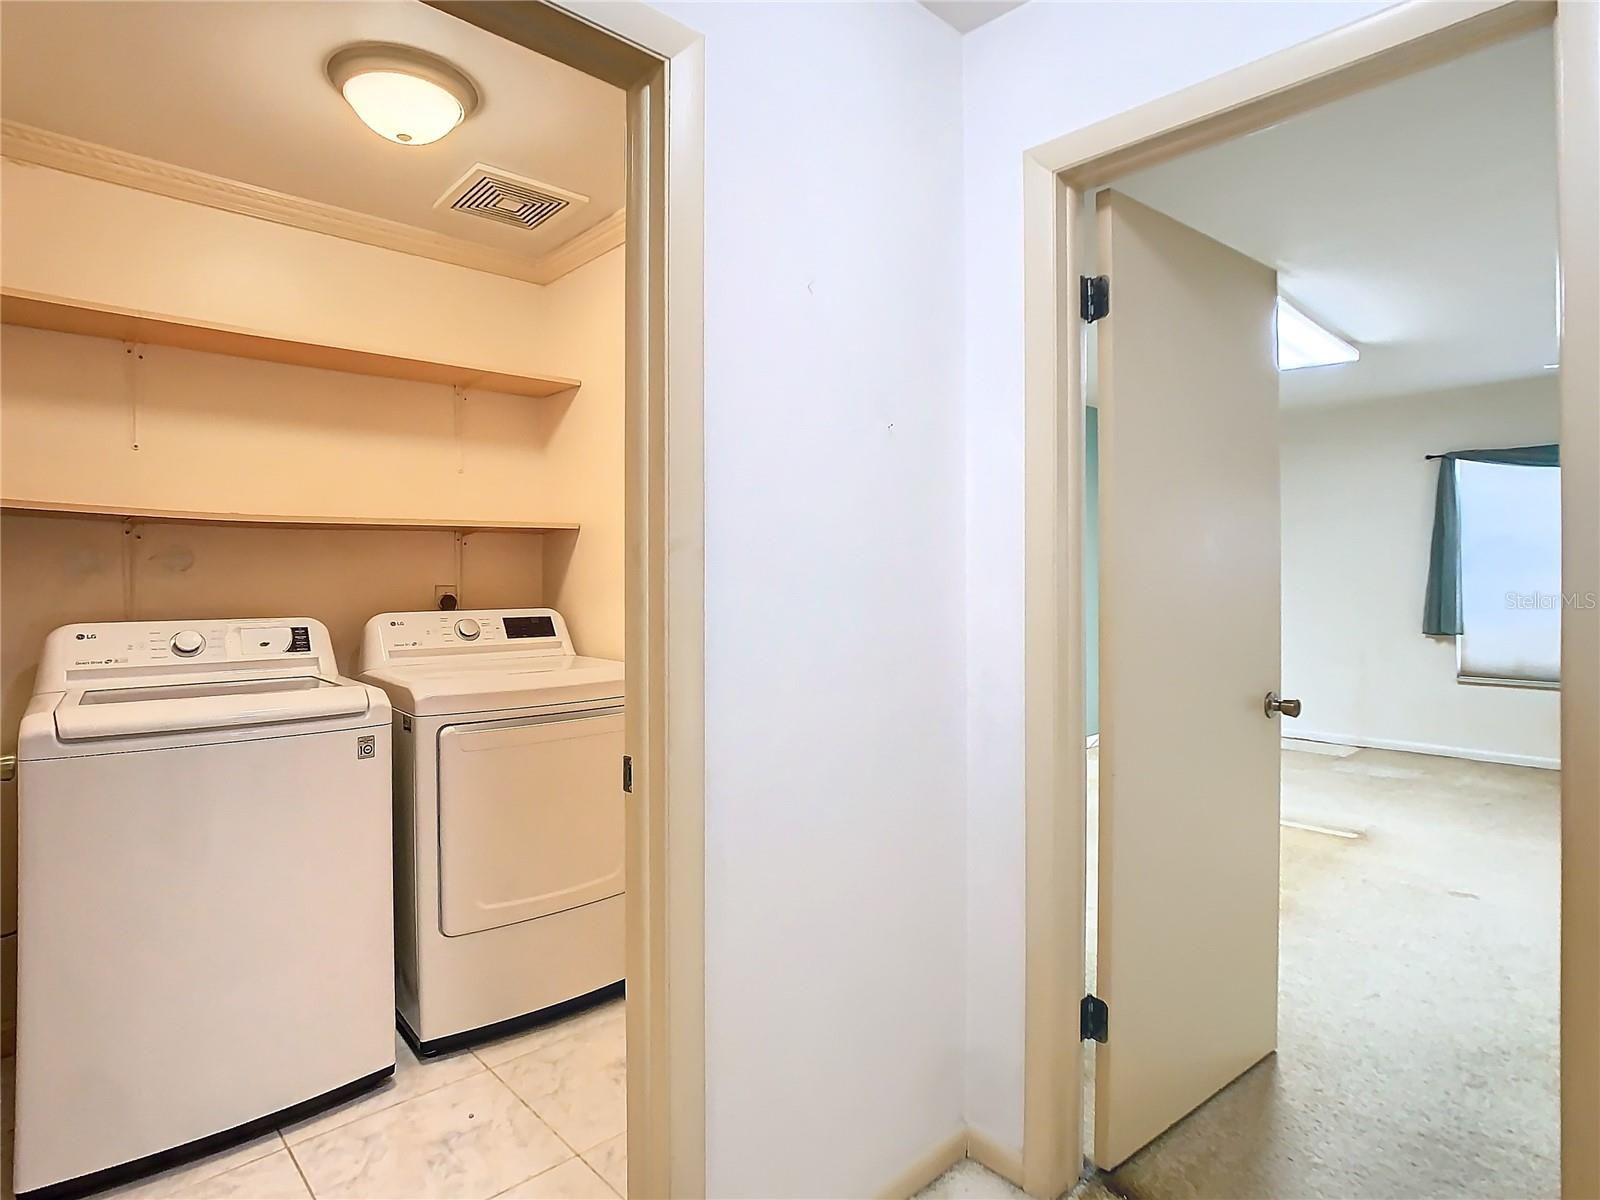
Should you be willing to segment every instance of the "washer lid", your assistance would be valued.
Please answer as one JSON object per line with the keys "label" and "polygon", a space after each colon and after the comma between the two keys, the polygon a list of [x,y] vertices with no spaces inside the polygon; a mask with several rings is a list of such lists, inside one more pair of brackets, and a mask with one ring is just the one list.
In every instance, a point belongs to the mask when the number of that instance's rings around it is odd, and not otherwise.
{"label": "washer lid", "polygon": [[370,706],[368,689],[358,684],[332,681],[314,676],[280,676],[267,678],[68,690],[54,710],[57,737],[66,742],[112,739],[145,734],[201,731],[366,714]]}
{"label": "washer lid", "polygon": [[506,654],[490,656],[429,658],[389,664],[364,674],[362,679],[386,691],[394,707],[416,716],[451,715],[605,701],[621,703],[624,693],[624,671],[622,662],[574,656],[546,657]]}

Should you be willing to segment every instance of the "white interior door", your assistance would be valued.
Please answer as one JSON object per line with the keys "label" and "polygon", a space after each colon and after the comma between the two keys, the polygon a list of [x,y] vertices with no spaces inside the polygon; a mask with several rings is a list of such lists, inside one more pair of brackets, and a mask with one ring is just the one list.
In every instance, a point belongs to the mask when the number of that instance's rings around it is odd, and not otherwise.
{"label": "white interior door", "polygon": [[1110,312],[1099,321],[1101,719],[1097,994],[1109,1005],[1109,1040],[1096,1051],[1094,1162],[1105,1169],[1119,1164],[1276,1048],[1278,922],[1279,721],[1264,714],[1264,696],[1278,687],[1280,643],[1278,388],[1274,350],[1276,272],[1121,194],[1103,191],[1097,200],[1100,261],[1110,280]]}

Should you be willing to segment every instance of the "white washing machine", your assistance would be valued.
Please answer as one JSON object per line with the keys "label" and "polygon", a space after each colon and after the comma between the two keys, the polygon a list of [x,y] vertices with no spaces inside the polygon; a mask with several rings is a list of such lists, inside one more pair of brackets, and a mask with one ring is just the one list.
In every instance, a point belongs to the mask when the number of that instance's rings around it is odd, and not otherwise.
{"label": "white washing machine", "polygon": [[549,1009],[617,985],[624,975],[623,664],[576,656],[564,620],[551,609],[384,613],[367,622],[360,676],[387,691],[394,710],[395,858],[397,1006],[400,1028],[418,1053],[426,1056],[514,1028]]}
{"label": "white washing machine", "polygon": [[394,1069],[390,793],[390,708],[382,691],[339,676],[325,628],[313,619],[75,624],[49,634],[19,737],[19,935],[15,1192],[36,1199],[83,1194],[244,1140],[376,1085]]}

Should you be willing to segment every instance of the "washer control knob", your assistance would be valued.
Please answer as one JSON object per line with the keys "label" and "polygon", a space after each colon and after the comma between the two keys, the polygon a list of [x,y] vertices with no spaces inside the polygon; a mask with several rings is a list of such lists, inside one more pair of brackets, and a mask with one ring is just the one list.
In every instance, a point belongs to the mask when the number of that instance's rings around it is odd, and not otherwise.
{"label": "washer control knob", "polygon": [[169,643],[172,654],[182,657],[192,657],[202,652],[206,645],[206,639],[200,632],[192,630],[184,630],[174,635]]}
{"label": "washer control knob", "polygon": [[464,618],[455,623],[455,633],[464,640],[475,640],[480,636],[481,628],[480,624],[476,619]]}

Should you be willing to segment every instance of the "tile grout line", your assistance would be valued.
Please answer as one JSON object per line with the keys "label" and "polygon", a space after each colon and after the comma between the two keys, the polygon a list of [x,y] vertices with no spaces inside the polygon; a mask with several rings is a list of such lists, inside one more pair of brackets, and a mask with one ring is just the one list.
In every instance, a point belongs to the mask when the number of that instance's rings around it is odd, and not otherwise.
{"label": "tile grout line", "polygon": [[[624,1192],[620,1191],[600,1172],[596,1166],[580,1154],[579,1157],[585,1164],[619,1200],[627,1200]],[[626,1129],[622,1134],[613,1136],[626,1137]],[[609,1141],[614,1139],[606,1139]]]}
{"label": "tile grout line", "polygon": [[316,1194],[303,1167],[299,1162],[292,1145],[288,1143],[280,1130],[279,1135],[289,1154],[291,1162],[302,1181],[307,1193],[313,1200],[317,1200]]}
{"label": "tile grout line", "polygon": [[[564,1146],[572,1152],[569,1158],[504,1189],[498,1196],[574,1160],[580,1162],[599,1179],[604,1187],[620,1200],[625,1200],[620,1192],[584,1157],[583,1152],[578,1150],[564,1137],[513,1087],[499,1073],[496,1067],[509,1065],[523,1058],[571,1039],[583,1031],[578,1026],[541,1044],[496,1065],[489,1063],[478,1053],[479,1047],[473,1047],[469,1051],[496,1081],[508,1090],[524,1108]],[[597,1146],[613,1139],[605,1138]]]}
{"label": "tile grout line", "polygon": [[[571,1158],[582,1162],[604,1185],[608,1189],[620,1197],[620,1195],[608,1180],[583,1157],[583,1153],[574,1148],[571,1142],[564,1137],[544,1118],[533,1107],[526,1099],[491,1067],[489,1071],[492,1076],[516,1098],[518,1102],[524,1106],[561,1144],[572,1151]],[[572,1161],[568,1159],[554,1165],[546,1170],[552,1170],[566,1162]],[[618,1135],[613,1135],[596,1144],[600,1145]],[[529,1177],[530,1179],[539,1177],[535,1175]],[[625,1135],[626,1129],[621,1132]],[[513,1187],[518,1186],[514,1183]]]}
{"label": "tile grout line", "polygon": [[[218,1179],[223,1175],[263,1161],[280,1150],[288,1148],[280,1132],[274,1128],[270,1135],[279,1137],[279,1147],[264,1149],[262,1153],[207,1173],[189,1181],[196,1186]],[[132,1181],[121,1186],[142,1186],[164,1175],[174,1175],[191,1170],[204,1162],[204,1158],[194,1162],[177,1164],[156,1175]],[[241,1149],[247,1142],[239,1146],[217,1151],[213,1157],[219,1157]],[[268,1135],[262,1134],[262,1140]]]}
{"label": "tile grout line", "polygon": [[[502,1061],[499,1065],[506,1065],[534,1053],[538,1053],[548,1047],[562,1043],[573,1038],[584,1030],[575,1027],[567,1032],[554,1036],[547,1042],[536,1046],[524,1052]],[[492,1064],[483,1058],[479,1052],[480,1047],[473,1047],[468,1050],[487,1070],[494,1071],[496,1064]],[[599,1023],[598,1018],[595,1023]]]}
{"label": "tile grout line", "polygon": [[533,1107],[525,1098],[492,1068],[488,1071],[498,1083],[508,1091],[545,1128],[564,1146],[571,1150],[571,1156],[581,1158],[581,1153],[546,1120]]}
{"label": "tile grout line", "polygon": [[[569,1156],[538,1173],[542,1174],[575,1160],[579,1161],[598,1178],[609,1192],[620,1197],[620,1193],[568,1139],[563,1136],[514,1088],[499,1073],[495,1066],[488,1063],[480,1056],[476,1047],[468,1047],[465,1052],[478,1064],[478,1069],[451,1080],[445,1081],[398,1098],[389,1103],[300,1140],[300,1144],[307,1144],[338,1132],[359,1121],[374,1117],[421,1097],[468,1080],[481,1073],[487,1074],[495,1083],[504,1088],[552,1135],[558,1143],[569,1151]],[[296,1171],[313,1200],[317,1200],[317,1195],[295,1151],[295,1145],[288,1140],[282,1127],[273,1131],[279,1139],[281,1148],[288,1150]],[[507,1066],[527,1056],[570,1040],[583,1030],[575,1028],[543,1044],[505,1061],[498,1065]],[[613,1135],[597,1143],[593,1149],[622,1135]],[[533,1175],[509,1186],[513,1188],[539,1176]],[[272,1150],[250,1161],[254,1162],[276,1151]],[[423,1060],[418,1059],[419,1067],[423,1065]]]}
{"label": "tile grout line", "polygon": [[[596,1175],[608,1189],[620,1197],[621,1195],[615,1188],[584,1156],[584,1152],[574,1148],[572,1143],[558,1132],[533,1106],[492,1067],[488,1070],[500,1084],[512,1093],[521,1104],[565,1146],[573,1151],[572,1157],[578,1159]],[[625,1127],[619,1134],[614,1134],[605,1138],[590,1149],[595,1149],[619,1136],[625,1136],[627,1131]],[[536,1175],[529,1178],[537,1178]],[[559,1163],[555,1166],[563,1165]]]}
{"label": "tile grout line", "polygon": [[572,1158],[565,1160],[535,1175],[530,1176],[493,1195],[489,1200],[496,1200],[514,1189],[526,1184],[575,1161],[583,1163],[611,1194],[620,1200],[624,1200],[612,1185],[580,1155],[576,1155]]}
{"label": "tile grout line", "polygon": [[[367,1112],[303,1138],[301,1142],[313,1141],[356,1122],[389,1110],[411,1100],[439,1090],[472,1077],[475,1071],[451,1080],[431,1085],[419,1091],[413,1092]],[[375,1090],[345,1102],[353,1105],[374,1097],[378,1094]],[[289,1143],[284,1131],[287,1127],[280,1127],[277,1131],[287,1147],[292,1148],[293,1144]],[[492,1070],[469,1050],[468,1054],[479,1062],[481,1070],[487,1071]],[[305,1118],[307,1122],[329,1114],[334,1110],[326,1110],[322,1113]]]}
{"label": "tile grout line", "polygon": [[[378,1116],[410,1101],[454,1085],[467,1082],[474,1079],[481,1074],[487,1075],[502,1087],[512,1094],[517,1101],[527,1107],[526,1102],[491,1069],[484,1066],[482,1070],[473,1072],[450,1081],[408,1096],[401,1100],[334,1127],[302,1140],[299,1144],[304,1145],[347,1129],[351,1125],[363,1120]],[[312,1200],[319,1200],[318,1194],[312,1186],[303,1166],[299,1161],[295,1144],[289,1144],[280,1129],[277,1133],[286,1150],[288,1150],[291,1160]],[[552,1129],[534,1112],[535,1118],[554,1136],[561,1145],[570,1149],[570,1144]],[[529,1180],[538,1177],[535,1175],[511,1184],[508,1188],[493,1194],[497,1197],[507,1190]],[[546,1169],[546,1171],[570,1161],[570,1157],[559,1162]],[[571,1157],[576,1158],[582,1158],[574,1151]],[[602,1178],[602,1182],[609,1188],[610,1184]],[[529,1112],[534,1111],[530,1107]]]}

